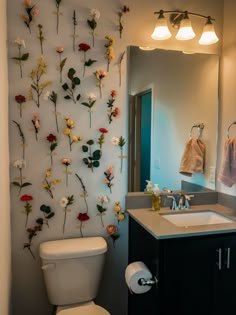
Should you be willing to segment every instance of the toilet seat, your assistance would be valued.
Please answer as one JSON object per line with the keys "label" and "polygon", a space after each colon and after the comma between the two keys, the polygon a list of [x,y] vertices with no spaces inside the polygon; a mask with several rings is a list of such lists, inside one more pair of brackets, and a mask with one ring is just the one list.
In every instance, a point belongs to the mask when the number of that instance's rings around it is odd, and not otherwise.
{"label": "toilet seat", "polygon": [[91,304],[93,305],[84,305],[70,308],[62,310],[57,313],[59,315],[111,315],[110,313],[103,308],[95,304]]}

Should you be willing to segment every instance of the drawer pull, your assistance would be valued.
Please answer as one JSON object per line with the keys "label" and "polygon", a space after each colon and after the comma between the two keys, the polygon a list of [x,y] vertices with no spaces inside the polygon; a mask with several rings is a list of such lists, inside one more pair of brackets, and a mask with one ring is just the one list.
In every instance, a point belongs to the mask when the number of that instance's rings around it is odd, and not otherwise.
{"label": "drawer pull", "polygon": [[215,251],[218,252],[218,262],[215,264],[218,266],[218,270],[221,270],[222,268],[222,249],[220,248]]}

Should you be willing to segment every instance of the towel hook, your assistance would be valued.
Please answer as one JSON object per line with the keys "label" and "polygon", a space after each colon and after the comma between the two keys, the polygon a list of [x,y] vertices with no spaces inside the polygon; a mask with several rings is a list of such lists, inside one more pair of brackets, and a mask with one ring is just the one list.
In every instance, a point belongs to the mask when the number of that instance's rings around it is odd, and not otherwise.
{"label": "towel hook", "polygon": [[227,138],[229,138],[229,131],[232,125],[236,124],[236,121],[233,121],[229,126],[227,130]]}
{"label": "towel hook", "polygon": [[190,133],[190,137],[192,137],[192,131],[194,128],[198,128],[198,136],[199,138],[202,134],[202,132],[204,128],[204,123],[197,123],[199,124],[194,124],[191,128]]}

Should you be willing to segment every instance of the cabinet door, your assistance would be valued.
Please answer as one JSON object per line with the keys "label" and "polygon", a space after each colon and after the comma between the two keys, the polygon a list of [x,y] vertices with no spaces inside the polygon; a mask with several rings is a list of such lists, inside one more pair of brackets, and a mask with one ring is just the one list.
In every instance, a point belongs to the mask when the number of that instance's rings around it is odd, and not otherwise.
{"label": "cabinet door", "polygon": [[217,264],[217,251],[219,239],[212,239],[195,237],[193,238],[187,238],[166,240],[163,249],[163,264],[161,265],[160,274],[164,275],[160,279],[160,290],[161,294],[160,299],[163,303],[161,305],[161,315],[169,315],[173,314],[178,315],[207,315],[214,314],[214,304],[212,304],[214,292],[213,288],[215,284],[217,271],[218,267]]}

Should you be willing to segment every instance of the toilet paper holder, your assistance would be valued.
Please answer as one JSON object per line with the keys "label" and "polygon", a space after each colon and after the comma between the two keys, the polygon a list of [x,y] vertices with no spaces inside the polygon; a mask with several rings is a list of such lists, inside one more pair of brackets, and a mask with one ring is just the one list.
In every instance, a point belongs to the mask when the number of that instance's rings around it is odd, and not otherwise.
{"label": "toilet paper holder", "polygon": [[155,277],[152,279],[147,280],[143,278],[141,278],[138,280],[138,284],[142,286],[153,286],[157,285],[158,281],[159,280]]}

